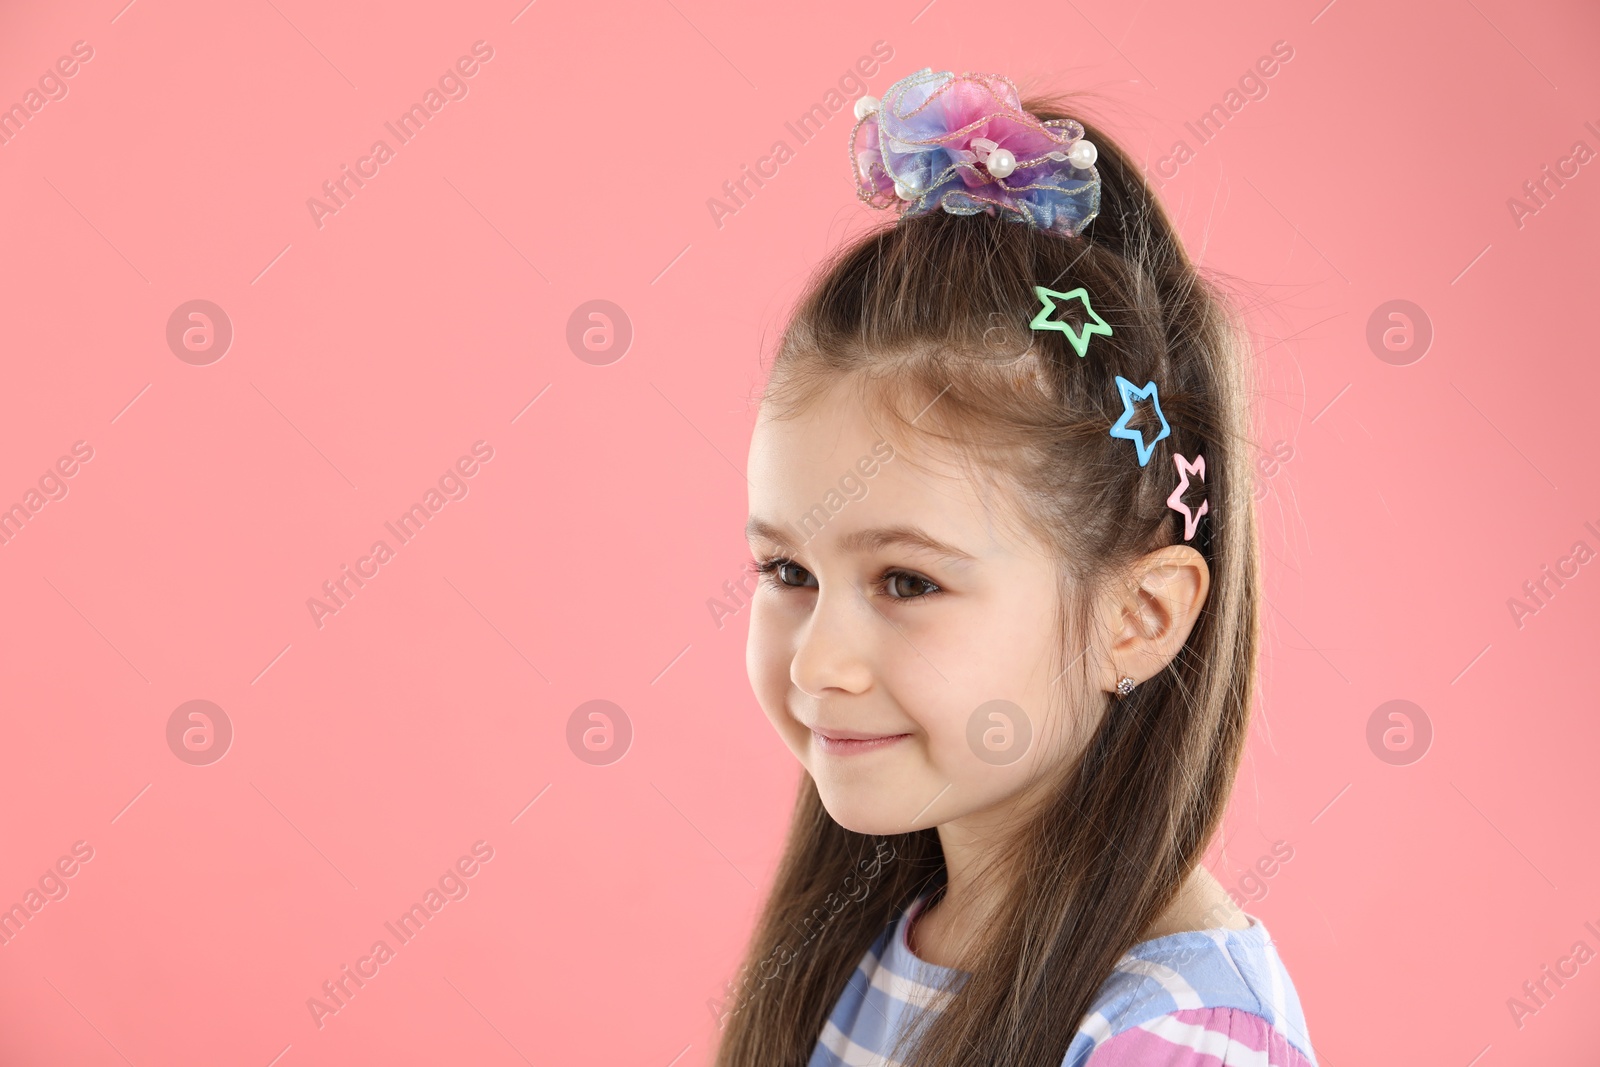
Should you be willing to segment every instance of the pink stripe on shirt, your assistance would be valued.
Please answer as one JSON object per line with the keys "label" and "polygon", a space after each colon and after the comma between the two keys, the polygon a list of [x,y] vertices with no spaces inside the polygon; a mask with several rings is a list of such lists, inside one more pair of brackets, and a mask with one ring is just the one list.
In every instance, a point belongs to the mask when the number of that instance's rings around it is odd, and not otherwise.
{"label": "pink stripe on shirt", "polygon": [[1088,1067],[1285,1067],[1311,1067],[1310,1061],[1288,1042],[1283,1033],[1258,1015],[1232,1007],[1181,1009],[1130,1028],[1102,1042],[1089,1057]]}

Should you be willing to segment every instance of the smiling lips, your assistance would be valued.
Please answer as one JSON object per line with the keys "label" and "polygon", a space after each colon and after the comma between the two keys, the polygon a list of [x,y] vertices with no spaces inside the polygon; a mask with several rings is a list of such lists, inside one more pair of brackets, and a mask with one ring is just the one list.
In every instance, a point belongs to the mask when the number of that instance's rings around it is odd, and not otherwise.
{"label": "smiling lips", "polygon": [[816,743],[822,752],[832,755],[847,755],[861,753],[886,747],[911,736],[909,733],[890,735],[876,735],[844,730],[822,730],[812,727],[811,732]]}

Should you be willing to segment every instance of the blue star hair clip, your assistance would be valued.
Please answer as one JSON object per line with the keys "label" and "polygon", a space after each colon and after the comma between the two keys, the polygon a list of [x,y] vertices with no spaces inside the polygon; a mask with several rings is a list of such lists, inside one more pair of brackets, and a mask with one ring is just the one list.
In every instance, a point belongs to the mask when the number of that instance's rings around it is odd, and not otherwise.
{"label": "blue star hair clip", "polygon": [[[1130,381],[1118,375],[1115,379],[1124,407],[1122,414],[1109,431],[1111,436],[1132,441],[1135,445],[1140,467],[1146,466],[1154,451],[1155,444],[1170,435],[1170,427],[1160,407],[1157,387],[1152,379],[1143,388],[1137,387]],[[1128,428],[1134,413],[1134,399],[1147,399],[1151,401],[1156,415],[1160,422],[1160,431],[1147,443],[1144,438],[1142,431]]]}
{"label": "blue star hair clip", "polygon": [[[1079,357],[1085,357],[1091,334],[1113,335],[1113,330],[1091,306],[1086,289],[1079,287],[1066,292],[1058,292],[1043,286],[1035,285],[1034,290],[1041,302],[1041,307],[1029,324],[1032,330],[1057,330],[1064,333]],[[1057,301],[1068,302],[1076,300],[1082,304],[1086,319],[1080,331],[1074,331],[1072,322],[1052,317],[1058,306]]]}

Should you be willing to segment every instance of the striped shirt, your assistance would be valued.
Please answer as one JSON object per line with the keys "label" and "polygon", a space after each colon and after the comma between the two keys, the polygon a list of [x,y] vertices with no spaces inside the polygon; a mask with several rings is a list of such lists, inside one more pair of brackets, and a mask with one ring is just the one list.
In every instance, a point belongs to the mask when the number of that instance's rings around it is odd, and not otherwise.
{"label": "striped shirt", "polygon": [[[1318,1067],[1296,990],[1263,923],[1248,915],[1250,926],[1242,930],[1219,928],[1175,933],[1137,944],[1122,957],[1064,1052],[1064,1067]],[[938,1011],[942,1002],[965,981],[966,974],[921,960],[909,949],[905,929],[928,900],[922,896],[879,935],[850,979],[824,1027],[807,1067],[898,1067],[884,1056],[906,1027],[924,1010]]]}

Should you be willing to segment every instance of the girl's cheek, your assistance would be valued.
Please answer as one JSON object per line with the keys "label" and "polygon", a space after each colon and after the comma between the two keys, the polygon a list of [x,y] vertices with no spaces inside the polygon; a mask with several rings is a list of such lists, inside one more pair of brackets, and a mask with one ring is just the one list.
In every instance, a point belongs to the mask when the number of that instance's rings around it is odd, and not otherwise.
{"label": "girl's cheek", "polygon": [[943,708],[931,701],[918,703],[907,702],[910,715],[923,733],[929,762],[943,774],[953,780],[963,780],[986,769],[993,770],[975,755],[969,743],[967,718],[952,708]]}
{"label": "girl's cheek", "polygon": [[782,613],[758,594],[752,606],[746,653],[747,673],[752,690],[768,716],[776,723],[783,711],[789,675],[789,643]]}
{"label": "girl's cheek", "polygon": [[759,589],[752,597],[748,604],[749,624],[747,635],[747,663],[751,666],[752,682],[754,679],[754,665],[760,652],[770,645],[772,624],[773,620],[770,605],[766,603],[765,591]]}

